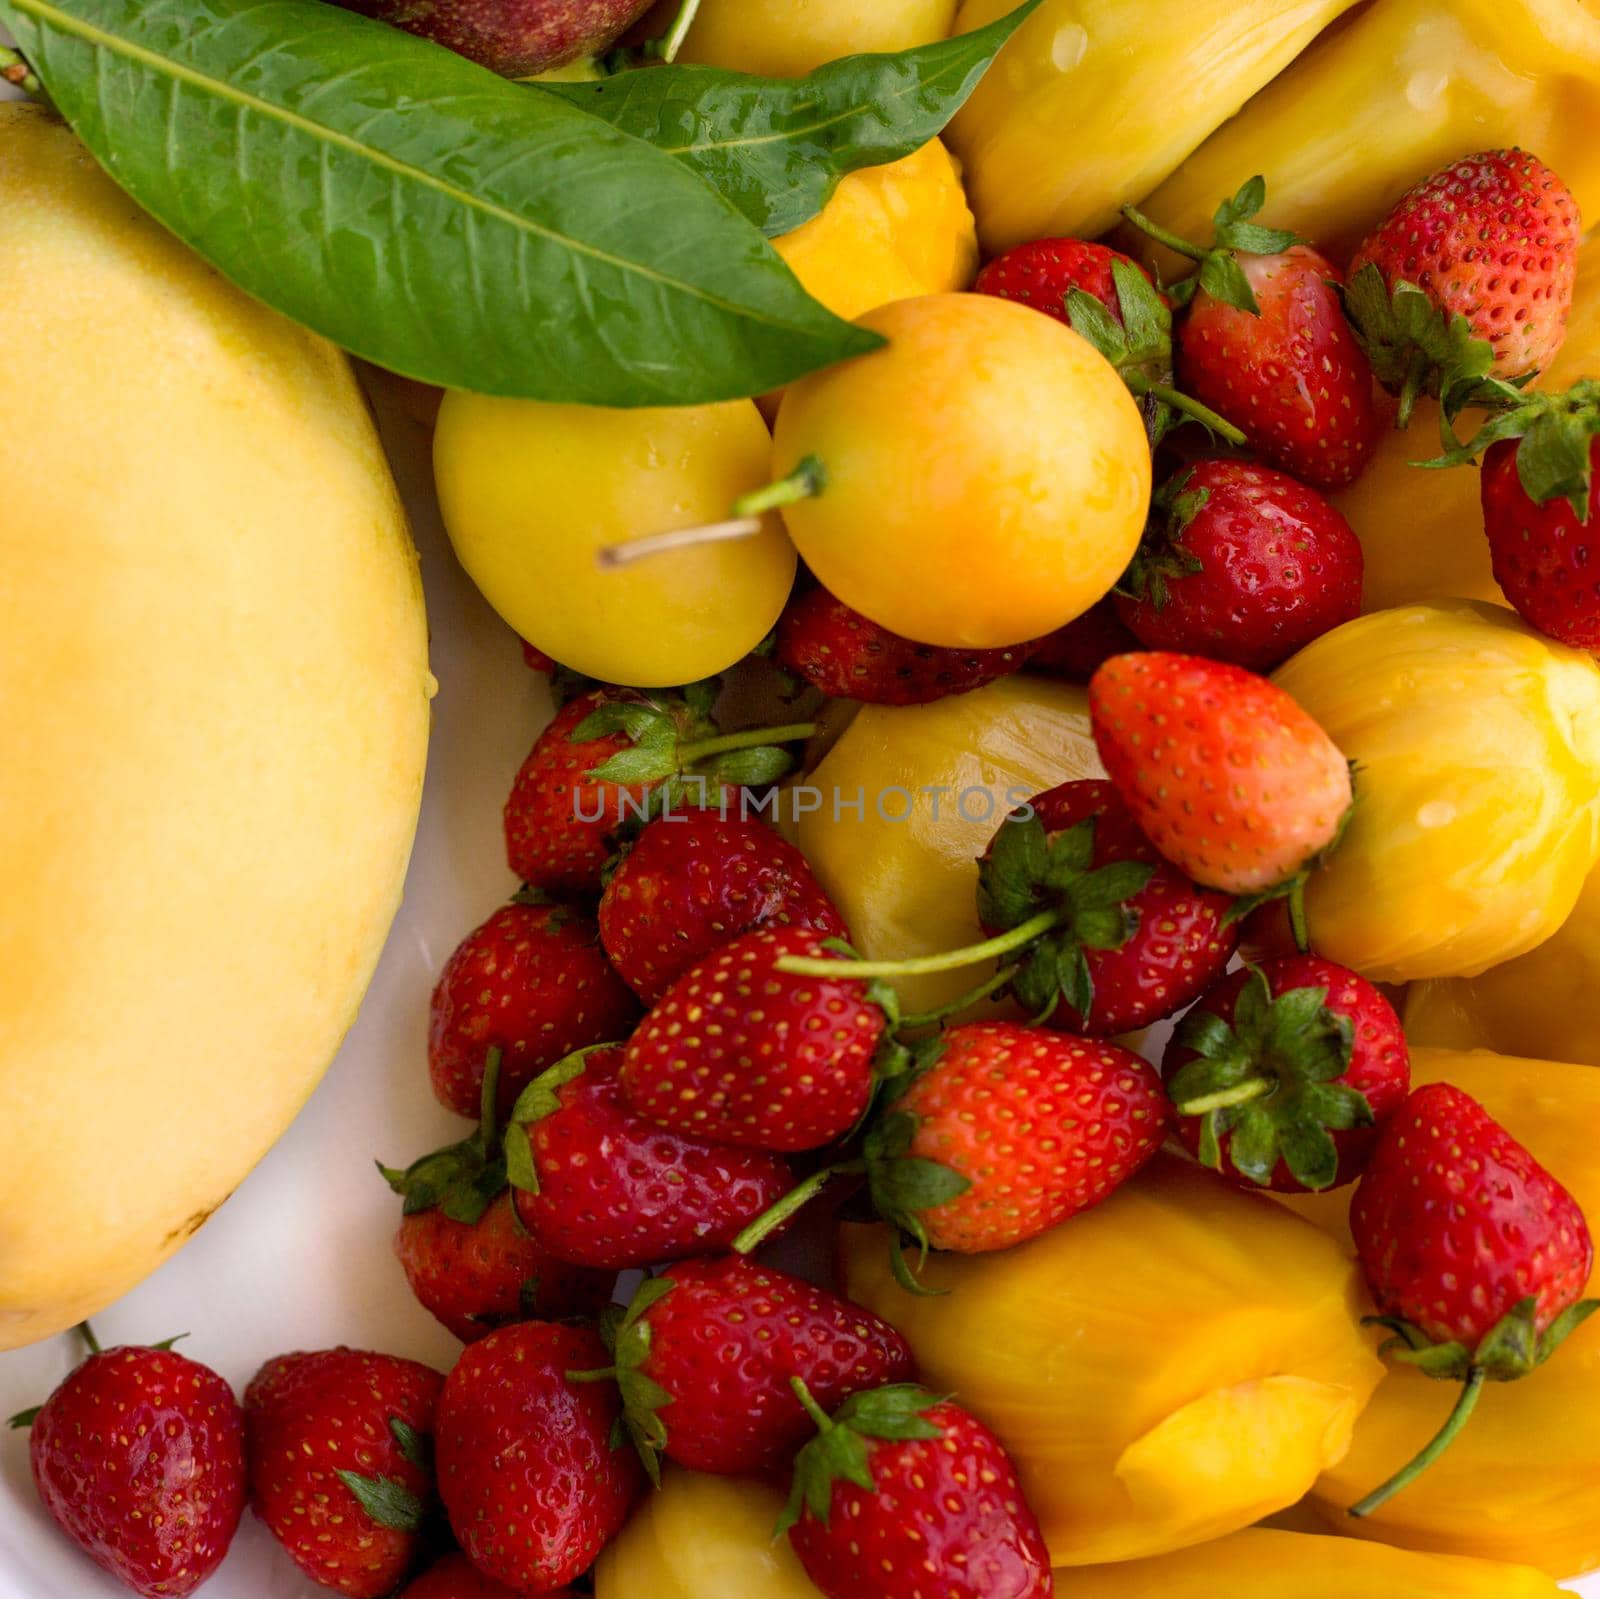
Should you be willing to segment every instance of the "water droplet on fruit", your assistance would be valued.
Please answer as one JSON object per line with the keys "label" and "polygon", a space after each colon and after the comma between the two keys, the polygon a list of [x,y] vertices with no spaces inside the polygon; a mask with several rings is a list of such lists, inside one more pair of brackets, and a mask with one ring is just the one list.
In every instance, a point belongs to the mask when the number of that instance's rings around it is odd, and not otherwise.
{"label": "water droplet on fruit", "polygon": [[1056,69],[1064,73],[1073,70],[1082,60],[1087,50],[1089,39],[1088,31],[1079,24],[1067,24],[1057,30],[1051,45],[1051,60]]}
{"label": "water droplet on fruit", "polygon": [[1447,801],[1438,800],[1425,803],[1417,812],[1417,822],[1423,829],[1434,829],[1448,825],[1455,819],[1456,811],[1455,806]]}

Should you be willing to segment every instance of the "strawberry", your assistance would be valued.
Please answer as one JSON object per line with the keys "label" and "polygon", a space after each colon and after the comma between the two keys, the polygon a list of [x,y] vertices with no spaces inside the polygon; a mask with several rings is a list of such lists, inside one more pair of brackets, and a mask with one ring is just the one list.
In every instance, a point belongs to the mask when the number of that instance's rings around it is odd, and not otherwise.
{"label": "strawberry", "polygon": [[558,669],[556,661],[550,656],[523,638],[520,642],[522,656],[525,666],[530,670],[546,677],[554,677]]}
{"label": "strawberry", "polygon": [[974,283],[975,291],[1027,304],[1074,328],[1114,366],[1143,407],[1153,445],[1159,442],[1173,426],[1186,419],[1198,421],[1230,443],[1243,443],[1243,436],[1232,424],[1171,387],[1173,358],[1171,303],[1137,261],[1102,244],[1068,237],[1036,240],[1015,247],[988,263]]}
{"label": "strawberry", "polygon": [[84,1328],[92,1353],[37,1409],[11,1419],[13,1428],[30,1427],[30,1467],[41,1501],[62,1532],[102,1569],[146,1599],[177,1599],[194,1591],[214,1573],[228,1552],[246,1500],[244,1417],[230,1387],[214,1371],[167,1348],[119,1347],[101,1351]]}
{"label": "strawberry", "polygon": [[819,1431],[795,1461],[791,1499],[781,1522],[806,1573],[828,1599],[1047,1599],[1054,1591],[1050,1561],[1038,1522],[1024,1495],[1014,1466],[996,1436],[970,1413],[915,1386],[895,1385],[856,1394],[830,1418],[800,1385],[796,1386]]}
{"label": "strawberry", "polygon": [[686,970],[738,935],[769,925],[804,927],[824,937],[844,937],[845,925],[800,851],[760,821],[712,810],[692,810],[650,821],[623,858],[605,889],[599,908],[600,935],[612,964],[646,1005],[654,1005]]}
{"label": "strawberry", "polygon": [[1089,690],[1091,721],[1097,747],[1111,780],[1156,848],[1198,884],[1253,898],[1288,895],[1300,944],[1304,947],[1301,893],[1306,873],[1336,844],[1353,800],[1350,767],[1323,729],[1275,684],[1240,668],[1189,655],[1154,652],[1113,657],[1096,673]]}
{"label": "strawberry", "polygon": [[1137,650],[1141,646],[1119,617],[1115,597],[1108,595],[1079,617],[1037,643],[1027,663],[1027,672],[1085,685],[1104,661],[1115,655]]}
{"label": "strawberry", "polygon": [[710,718],[711,690],[701,684],[678,695],[645,695],[628,689],[598,688],[577,695],[557,712],[520,768],[504,810],[509,866],[529,885],[562,898],[592,896],[600,893],[604,868],[618,840],[663,804],[712,803],[728,788],[767,786],[782,777],[793,763],[781,745],[811,736],[811,723],[721,735]]}
{"label": "strawberry", "polygon": [[1293,955],[1230,974],[1205,995],[1182,1020],[1162,1062],[1183,1143],[1205,1164],[1247,1187],[1258,1185],[1286,1192],[1319,1191],[1353,1181],[1366,1165],[1381,1129],[1405,1100],[1409,1087],[1409,1054],[1399,1020],[1383,994],[1356,973],[1314,955]]}
{"label": "strawberry", "polygon": [[378,1599],[392,1591],[416,1562],[433,1485],[427,1450],[443,1379],[427,1366],[397,1357],[341,1348],[279,1357],[262,1366],[245,1393],[252,1507],[310,1581],[356,1599]]}
{"label": "strawberry", "polygon": [[1236,460],[1209,460],[1184,470],[1158,493],[1146,539],[1119,588],[1117,606],[1123,621],[1145,648],[1203,655],[1260,672],[1270,669],[1325,632],[1360,614],[1364,560],[1361,544],[1343,515],[1319,492],[1272,468]]}
{"label": "strawberry", "polygon": [[594,918],[571,907],[514,901],[502,907],[462,941],[441,972],[430,1001],[429,1072],[437,1099],[459,1115],[478,1116],[485,1062],[491,1048],[502,1052],[499,1113],[506,1116],[521,1090],[544,1069],[578,1049],[628,1034],[639,1009],[631,990],[608,963]]}
{"label": "strawberry", "polygon": [[1582,227],[1577,203],[1564,182],[1544,164],[1519,149],[1480,152],[1460,159],[1408,190],[1360,247],[1351,263],[1348,306],[1381,383],[1401,397],[1400,423],[1403,427],[1419,392],[1442,396],[1448,417],[1472,402],[1516,400],[1516,381],[1547,367],[1563,342],[1573,297]]}
{"label": "strawberry", "polygon": [[614,1364],[604,1374],[618,1380],[629,1431],[651,1475],[657,1476],[662,1454],[688,1469],[727,1475],[766,1473],[782,1466],[812,1431],[807,1414],[792,1390],[791,1379],[798,1376],[825,1407],[838,1405],[855,1392],[911,1378],[913,1361],[903,1336],[879,1317],[810,1282],[736,1256],[678,1264],[641,1285],[628,1309],[605,1329]]}
{"label": "strawberry", "polygon": [[774,1154],[716,1146],[667,1130],[633,1111],[624,1097],[619,1076],[622,1045],[586,1052],[554,1067],[526,1090],[504,1142],[519,1216],[535,1241],[556,1258],[614,1271],[728,1249],[737,1233],[784,1195],[793,1178],[787,1164]]}
{"label": "strawberry", "polygon": [[623,1525],[642,1485],[642,1471],[632,1450],[614,1446],[611,1436],[620,1419],[620,1405],[610,1385],[571,1381],[566,1374],[604,1365],[605,1347],[592,1329],[531,1322],[503,1329],[467,1348],[447,1379],[438,1404],[436,1453],[439,1489],[452,1528],[466,1556],[484,1575],[520,1593],[545,1593],[583,1574]]}
{"label": "strawberry", "polygon": [[1063,784],[1034,798],[1000,827],[980,864],[979,911],[985,931],[996,935],[1054,913],[1051,927],[1024,947],[1011,987],[1024,1007],[1053,1027],[1093,1035],[1119,1034],[1144,1027],[1183,1008],[1222,973],[1237,946],[1229,895],[1197,888],[1158,854],[1108,781],[1082,780]]}
{"label": "strawberry", "polygon": [[888,631],[819,587],[793,598],[779,620],[776,643],[777,663],[829,697],[890,706],[920,705],[970,691],[1021,669],[1029,653],[1027,645],[990,649],[962,649],[920,644]]}
{"label": "strawberry", "polygon": [[623,1089],[635,1110],[663,1126],[717,1142],[783,1152],[811,1149],[841,1137],[865,1112],[872,1089],[876,1053],[887,1032],[887,1017],[873,990],[848,977],[848,962],[840,957],[840,977],[790,974],[777,966],[784,957],[822,957],[824,941],[807,928],[763,928],[733,940],[686,972],[648,1014],[626,1047],[622,1068]]}
{"label": "strawberry", "polygon": [[1579,1300],[1593,1270],[1594,1250],[1586,1219],[1568,1191],[1471,1097],[1446,1083],[1417,1089],[1386,1126],[1353,1198],[1350,1220],[1361,1268],[1391,1339],[1384,1351],[1435,1378],[1464,1383],[1460,1399],[1443,1429],[1415,1460],[1351,1510],[1356,1517],[1370,1514],[1429,1467],[1469,1420],[1487,1381],[1514,1381],[1536,1370],[1600,1305],[1600,1300]]}
{"label": "strawberry", "polygon": [[[446,1556],[405,1587],[398,1599],[521,1599],[512,1590],[480,1573],[463,1554],[456,1552]],[[540,1599],[578,1599],[571,1589],[564,1588],[542,1594]]]}
{"label": "strawberry", "polygon": [[1265,182],[1256,176],[1216,210],[1214,245],[1203,249],[1175,237],[1129,207],[1123,215],[1153,238],[1199,264],[1199,271],[1172,291],[1189,312],[1178,331],[1178,375],[1186,391],[1239,425],[1249,446],[1273,465],[1318,488],[1345,487],[1361,475],[1377,446],[1380,430],[1371,366],[1343,312],[1339,273],[1328,259],[1287,232],[1266,228],[1252,221],[1266,201]]}

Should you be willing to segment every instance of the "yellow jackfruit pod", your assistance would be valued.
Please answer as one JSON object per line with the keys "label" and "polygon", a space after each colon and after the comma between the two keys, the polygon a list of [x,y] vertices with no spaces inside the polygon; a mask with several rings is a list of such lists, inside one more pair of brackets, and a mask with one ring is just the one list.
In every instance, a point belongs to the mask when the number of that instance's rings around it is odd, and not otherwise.
{"label": "yellow jackfruit pod", "polygon": [[[1420,399],[1407,430],[1386,429],[1371,463],[1355,483],[1332,496],[1362,542],[1365,560],[1364,605],[1370,611],[1439,598],[1459,597],[1506,603],[1493,575],[1489,546],[1483,532],[1479,471],[1471,468],[1425,472],[1412,463],[1433,458],[1440,453],[1439,411],[1436,400]],[[1600,245],[1580,252],[1577,286],[1565,345],[1536,386],[1560,390],[1582,377],[1600,375]],[[1482,422],[1481,414],[1469,411],[1457,425],[1462,438],[1470,436]]]}
{"label": "yellow jackfruit pod", "polygon": [[1343,1456],[1355,1421],[1384,1372],[1361,1318],[1359,1284],[1351,1260],[1322,1233],[1269,1200],[1230,1188],[1192,1165],[1165,1156],[1101,1205],[1023,1246],[994,1255],[931,1255],[923,1279],[944,1297],[914,1297],[895,1284],[882,1228],[847,1225],[840,1238],[848,1295],[893,1322],[908,1338],[927,1382],[954,1395],[995,1429],[1012,1454],[1058,1567],[1149,1557],[1225,1535],[1298,1501],[1323,1470]]}
{"label": "yellow jackfruit pod", "polygon": [[820,1599],[786,1538],[773,1539],[784,1501],[783,1492],[768,1483],[692,1473],[674,1468],[666,1471],[659,1491],[647,1496],[622,1532],[602,1554],[594,1571],[595,1599]]}
{"label": "yellow jackfruit pod", "polygon": [[[1047,0],[1005,47],[947,134],[964,161],[983,244],[992,253],[1042,235],[1097,235],[1116,221],[1120,207],[1149,193],[1252,95],[1293,61],[1327,24],[1349,9],[1354,0],[1144,0]],[[971,31],[1013,10],[1015,0],[966,0],[957,17],[955,32]]]}
{"label": "yellow jackfruit pod", "polygon": [[1475,975],[1538,946],[1564,923],[1600,853],[1600,670],[1591,656],[1546,640],[1506,609],[1463,600],[1382,611],[1345,624],[1315,641],[1280,668],[1274,679],[1320,723],[1357,768],[1355,807],[1344,840],[1307,886],[1311,940],[1322,954],[1383,982]]}
{"label": "yellow jackfruit pod", "polygon": [[[863,706],[807,779],[787,792],[785,814],[794,819],[794,836],[847,922],[855,946],[870,959],[898,959],[958,948],[983,938],[976,909],[977,861],[1008,811],[1034,795],[1069,779],[1104,776],[1090,731],[1086,696],[1081,688],[1033,678],[1009,677],[968,694],[917,707]],[[897,980],[896,987],[910,1010],[938,1006],[979,982],[984,972],[969,970]]]}
{"label": "yellow jackfruit pod", "polygon": [[[1549,1363],[1518,1383],[1489,1385],[1468,1429],[1430,1470],[1370,1517],[1356,1523],[1346,1513],[1348,1507],[1416,1453],[1441,1424],[1454,1396],[1448,1387],[1406,1368],[1393,1369],[1361,1419],[1350,1454],[1326,1472],[1316,1489],[1316,1506],[1342,1532],[1418,1549],[1527,1563],[1562,1579],[1600,1566],[1600,1323],[1599,1319],[1578,1330]],[[1476,1098],[1569,1189],[1591,1220],[1600,1218],[1600,1073],[1590,1066],[1421,1047],[1411,1054],[1415,1083],[1450,1082]],[[1329,1225],[1342,1227],[1348,1197]],[[1599,1271],[1588,1284],[1591,1295],[1600,1284]]]}
{"label": "yellow jackfruit pod", "polygon": [[[679,60],[772,77],[804,76],[829,61],[852,54],[901,51],[944,38],[950,31],[956,0],[702,0],[679,54]],[[657,36],[667,31],[680,7],[681,0],[664,0],[652,16],[648,31]]]}
{"label": "yellow jackfruit pod", "polygon": [[1388,1599],[1561,1599],[1562,1591],[1549,1577],[1530,1567],[1405,1551],[1343,1539],[1281,1531],[1251,1530],[1197,1548],[1152,1559],[1064,1574],[1056,1589],[1060,1599],[1210,1599],[1220,1594],[1236,1599],[1348,1599],[1361,1592]]}
{"label": "yellow jackfruit pod", "polygon": [[1600,220],[1600,145],[1591,132],[1600,118],[1600,14],[1579,0],[1377,0],[1371,8],[1315,46],[1191,156],[1141,207],[1179,236],[1207,238],[1210,218],[1219,200],[1257,172],[1266,177],[1268,198],[1259,222],[1303,233],[1338,255],[1350,250],[1406,189],[1456,158],[1489,147],[1519,145],[1533,152],[1567,180],[1587,221]]}

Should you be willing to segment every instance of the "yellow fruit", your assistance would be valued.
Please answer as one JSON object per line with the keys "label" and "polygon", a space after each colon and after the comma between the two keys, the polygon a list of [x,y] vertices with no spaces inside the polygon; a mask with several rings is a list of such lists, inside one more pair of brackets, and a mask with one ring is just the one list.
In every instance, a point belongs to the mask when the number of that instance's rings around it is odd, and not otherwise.
{"label": "yellow fruit", "polygon": [[[953,124],[948,137],[964,162],[985,248],[994,253],[1033,238],[1054,235],[1092,237],[1115,223],[1121,205],[1140,200],[1310,43],[1320,29],[1350,7],[1354,0],[1095,0],[1047,0],[1007,46]],[[966,0],[957,17],[957,32],[968,32],[1014,10],[1013,0]]]}
{"label": "yellow fruit", "polygon": [[645,535],[725,519],[734,500],[767,481],[771,440],[754,404],[746,400],[699,407],[616,410],[451,393],[441,406],[434,443],[435,476],[445,524],[460,561],[494,607],[517,632],[558,661],[592,677],[646,688],[676,685],[715,675],[744,657],[774,625],[792,586],[796,556],[775,515],[757,537],[672,551],[621,569],[601,569],[598,550]]}
{"label": "yellow fruit", "polygon": [[957,0],[703,0],[678,59],[772,77],[799,77],[836,58],[859,53],[898,51],[944,38],[950,31]]}
{"label": "yellow fruit", "polygon": [[1143,206],[1154,218],[1183,237],[1208,237],[1213,208],[1252,174],[1265,174],[1269,199],[1259,221],[1304,233],[1336,251],[1351,248],[1407,188],[1461,155],[1514,144],[1536,152],[1570,185],[1587,220],[1600,215],[1600,145],[1588,133],[1600,113],[1600,10],[1572,0],[1378,0],[1345,28],[1330,33],[1206,142]]}
{"label": "yellow fruit", "polygon": [[1367,1593],[1375,1599],[1561,1599],[1562,1591],[1547,1577],[1532,1568],[1395,1550],[1350,1540],[1278,1531],[1250,1530],[1198,1548],[1153,1559],[1083,1571],[1064,1577],[1057,1587],[1062,1599],[1218,1599],[1349,1599]]}
{"label": "yellow fruit", "polygon": [[[1518,1383],[1488,1385],[1470,1426],[1431,1469],[1369,1519],[1353,1522],[1344,1510],[1417,1452],[1442,1423],[1452,1401],[1451,1387],[1400,1367],[1391,1371],[1361,1421],[1349,1456],[1329,1470],[1317,1486],[1317,1505],[1341,1531],[1413,1548],[1522,1562],[1562,1579],[1600,1566],[1600,1322],[1592,1321],[1573,1335],[1548,1364]],[[1423,1048],[1412,1052],[1415,1083],[1451,1082],[1478,1100],[1568,1188],[1591,1219],[1600,1217],[1600,1072],[1588,1066]],[[1348,1194],[1331,1226],[1345,1228]],[[1588,1285],[1592,1295],[1600,1285],[1599,1272]]]}
{"label": "yellow fruit", "polygon": [[978,262],[975,225],[964,195],[958,165],[937,138],[898,162],[860,169],[844,178],[821,213],[796,230],[772,241],[809,293],[840,317],[852,320],[889,301],[963,289],[970,283]]}
{"label": "yellow fruit", "polygon": [[280,1135],[317,1082],[353,1018],[397,906],[417,814],[428,724],[425,622],[415,556],[377,440],[344,358],[234,288],[135,208],[64,129],[36,108],[0,108],[0,407],[5,420],[5,490],[0,507],[0,849],[0,1127],[0,1349],[40,1339],[97,1311],[152,1271],[204,1222]]}
{"label": "yellow fruit", "polygon": [[950,1391],[995,1429],[1016,1461],[1057,1566],[1074,1566],[1152,1556],[1233,1532],[1293,1503],[1347,1450],[1352,1425],[1384,1372],[1361,1325],[1358,1286],[1352,1263],[1336,1245],[1271,1201],[1234,1190],[1188,1164],[1164,1157],[1098,1207],[1014,1250],[982,1256],[932,1255],[923,1276],[944,1297],[916,1298],[894,1284],[882,1227],[846,1226],[840,1242],[847,1293],[903,1330],[931,1387]]}
{"label": "yellow fruit", "polygon": [[1136,549],[1149,503],[1151,461],[1140,412],[1112,366],[1062,323],[1014,302],[971,294],[931,296],[888,304],[858,319],[890,340],[886,348],[794,383],[785,395],[775,427],[775,470],[786,475],[811,456],[820,460],[828,478],[819,495],[784,507],[785,522],[803,557],[831,592],[885,627],[922,643],[995,648],[1041,637],[1076,617],[1110,590]]}
{"label": "yellow fruit", "polygon": [[[862,707],[800,789],[816,807],[797,817],[796,839],[850,927],[856,947],[869,958],[889,960],[959,948],[983,937],[976,911],[977,861],[1010,808],[1067,779],[1104,775],[1089,729],[1086,697],[1081,689],[1034,678],[1012,676],[968,694],[917,707]],[[910,1009],[932,1008],[954,998],[982,980],[984,967],[897,981],[895,985]]]}
{"label": "yellow fruit", "polygon": [[1298,653],[1275,678],[1327,731],[1345,755],[1357,763],[1356,804],[1346,837],[1307,888],[1312,942],[1321,954],[1390,983],[1439,976],[1472,976],[1534,948],[1561,927],[1600,851],[1600,671],[1591,657],[1544,639],[1504,609],[1459,600],[1379,612],[1337,628]]}
{"label": "yellow fruit", "polygon": [[785,1500],[776,1488],[763,1483],[671,1470],[666,1473],[661,1489],[646,1498],[618,1538],[603,1552],[595,1571],[596,1599],[819,1599],[818,1591],[805,1575],[786,1538],[774,1539],[774,1530]]}

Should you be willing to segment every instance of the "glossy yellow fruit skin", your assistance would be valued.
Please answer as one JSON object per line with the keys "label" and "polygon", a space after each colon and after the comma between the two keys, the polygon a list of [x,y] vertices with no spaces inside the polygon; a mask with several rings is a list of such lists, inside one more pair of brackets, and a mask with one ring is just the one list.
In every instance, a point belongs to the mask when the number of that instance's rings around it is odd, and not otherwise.
{"label": "glossy yellow fruit skin", "polygon": [[1531,1568],[1397,1550],[1352,1540],[1279,1531],[1249,1530],[1201,1547],[1153,1559],[1081,1571],[1060,1585],[1063,1599],[1215,1599],[1353,1599],[1360,1593],[1383,1599],[1561,1599],[1562,1590],[1545,1575]]}
{"label": "glossy yellow fruit skin", "polygon": [[698,407],[615,410],[450,393],[442,404],[434,438],[435,477],[445,524],[458,558],[494,608],[517,632],[560,662],[590,677],[647,688],[677,685],[712,676],[743,658],[771,630],[793,585],[796,556],[775,515],[757,537],[672,551],[617,570],[597,566],[600,548],[649,534],[726,519],[735,500],[768,480],[771,441],[757,408],[747,400]]}
{"label": "glossy yellow fruit skin", "polygon": [[1286,663],[1275,678],[1324,728],[1357,768],[1355,810],[1343,841],[1308,884],[1311,939],[1320,953],[1384,982],[1476,974],[1535,947],[1561,927],[1600,851],[1600,671],[1591,657],[1544,639],[1503,608],[1458,600],[1372,613],[1324,635]]}
{"label": "glossy yellow fruit skin", "polygon": [[[1319,30],[1348,9],[1355,0],[1116,0],[1046,0],[1006,47],[953,124],[948,136],[964,163],[985,249],[993,254],[1029,239],[1053,235],[1092,237],[1113,225],[1123,204],[1139,201],[1313,41]],[[968,32],[1014,10],[1012,0],[967,0],[958,14],[957,31]]]}
{"label": "glossy yellow fruit skin", "polygon": [[[1506,604],[1493,575],[1490,551],[1483,529],[1479,471],[1467,467],[1448,471],[1422,471],[1412,463],[1432,459],[1440,453],[1439,410],[1435,401],[1422,399],[1407,430],[1385,427],[1372,462],[1354,484],[1332,496],[1362,542],[1365,561],[1363,599],[1368,612],[1437,598],[1462,597]],[[1555,390],[1600,370],[1600,247],[1580,251],[1578,280],[1565,345],[1535,386]],[[1461,437],[1470,437],[1484,418],[1472,411],[1457,424]]]}
{"label": "glossy yellow fruit skin", "polygon": [[765,1483],[690,1473],[675,1468],[667,1470],[660,1490],[647,1496],[625,1528],[601,1556],[595,1571],[595,1599],[820,1599],[785,1539],[772,1536],[785,1500],[779,1490]]}
{"label": "glossy yellow fruit skin", "polygon": [[1150,456],[1139,410],[1113,368],[1069,327],[1023,306],[991,296],[932,295],[885,305],[857,319],[891,341],[883,349],[792,384],[779,410],[774,437],[776,474],[788,474],[808,457],[819,457],[828,475],[824,491],[783,510],[794,543],[823,584],[841,599],[889,629],[923,643],[994,648],[1038,638],[1078,616],[1111,588],[1137,547],[1150,493]]}
{"label": "glossy yellow fruit skin", "polygon": [[[1387,1377],[1358,1426],[1350,1455],[1327,1472],[1317,1487],[1317,1506],[1340,1531],[1413,1548],[1527,1563],[1561,1580],[1600,1566],[1600,1326],[1592,1321],[1575,1333],[1548,1364],[1521,1382],[1489,1385],[1469,1427],[1433,1468],[1371,1518],[1353,1523],[1344,1510],[1411,1457],[1442,1423],[1451,1401],[1450,1387],[1400,1367]],[[1591,1219],[1600,1215],[1600,1073],[1591,1066],[1423,1048],[1412,1051],[1413,1078],[1419,1084],[1449,1081],[1477,1099],[1568,1188]],[[1348,1194],[1327,1223],[1347,1237]],[[1599,1272],[1588,1285],[1591,1296],[1600,1285]]]}
{"label": "glossy yellow fruit skin", "polygon": [[[983,938],[976,911],[977,861],[1010,808],[1063,781],[1104,774],[1090,732],[1086,698],[1082,689],[1041,679],[1011,676],[969,694],[915,707],[862,707],[805,783],[820,804],[797,819],[796,839],[846,920],[856,947],[871,959],[896,959],[962,947]],[[978,984],[988,969],[977,967],[935,976],[896,980],[896,989],[912,1010],[938,1006]]]}
{"label": "glossy yellow fruit skin", "polygon": [[1217,201],[1254,173],[1265,175],[1269,196],[1261,220],[1304,233],[1337,252],[1351,248],[1407,188],[1461,155],[1514,144],[1535,152],[1568,182],[1587,221],[1600,216],[1600,144],[1589,133],[1600,114],[1600,12],[1576,0],[1378,0],[1372,7],[1309,51],[1209,140],[1146,202],[1146,211],[1183,237],[1206,237]]}
{"label": "glossy yellow fruit skin", "polygon": [[951,1392],[996,1430],[1015,1460],[1058,1567],[1150,1557],[1236,1531],[1299,1500],[1319,1474],[1344,1454],[1352,1426],[1384,1372],[1359,1321],[1358,1284],[1351,1261],[1332,1241],[1269,1200],[1232,1189],[1187,1163],[1164,1157],[1101,1205],[1016,1250],[981,1256],[931,1255],[923,1277],[945,1297],[915,1298],[894,1284],[882,1227],[846,1226],[840,1240],[848,1294],[902,1329],[930,1386]]}
{"label": "glossy yellow fruit skin", "polygon": [[852,320],[889,301],[965,289],[979,264],[976,231],[956,161],[937,138],[900,161],[859,170],[844,177],[823,210],[800,228],[772,242],[810,294],[843,319]]}
{"label": "glossy yellow fruit skin", "polygon": [[[898,51],[944,38],[950,31],[957,0],[703,0],[678,59],[772,77],[799,77],[832,60],[851,54]],[[677,0],[665,9],[669,18]]]}
{"label": "glossy yellow fruit skin", "polygon": [[428,727],[426,633],[415,553],[369,416],[343,357],[233,288],[132,205],[64,128],[34,108],[0,108],[0,405],[6,419],[6,488],[0,503],[0,807],[0,1128],[0,1350],[37,1340],[93,1314],[151,1272],[200,1226],[290,1124],[351,1024],[398,902],[418,810]]}

